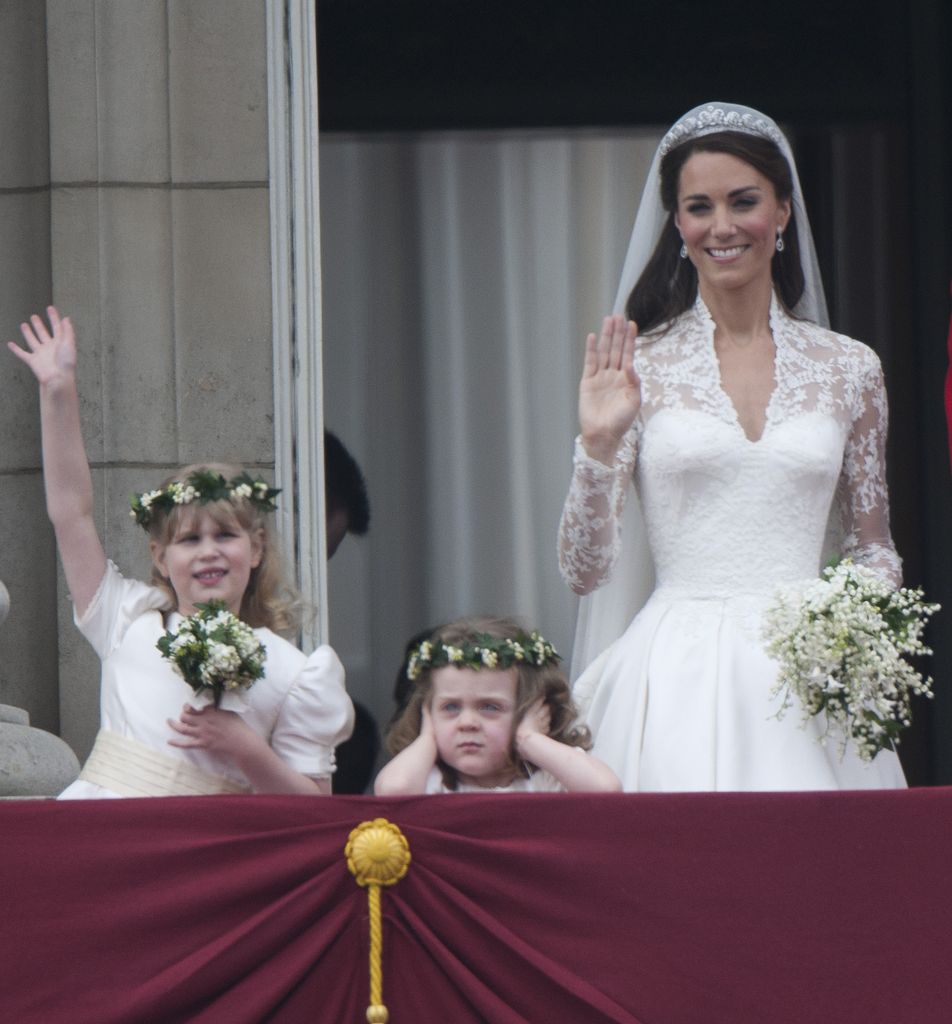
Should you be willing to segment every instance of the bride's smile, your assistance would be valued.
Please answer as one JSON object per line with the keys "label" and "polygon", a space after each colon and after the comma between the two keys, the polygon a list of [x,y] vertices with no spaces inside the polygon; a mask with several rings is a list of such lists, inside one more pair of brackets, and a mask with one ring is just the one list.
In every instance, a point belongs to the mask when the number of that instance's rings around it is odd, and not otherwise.
{"label": "bride's smile", "polygon": [[772,183],[752,166],[729,154],[717,152],[699,152],[689,157],[681,170],[675,220],[689,258],[697,268],[702,294],[707,287],[736,287],[754,282],[769,286],[778,233],[785,229],[790,213],[789,203],[778,200]]}

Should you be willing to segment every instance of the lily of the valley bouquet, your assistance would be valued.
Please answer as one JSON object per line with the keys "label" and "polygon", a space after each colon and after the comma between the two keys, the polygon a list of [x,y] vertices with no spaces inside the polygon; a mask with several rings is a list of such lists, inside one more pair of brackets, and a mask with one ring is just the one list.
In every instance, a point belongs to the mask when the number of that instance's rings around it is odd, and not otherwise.
{"label": "lily of the valley bouquet", "polygon": [[157,642],[157,648],[198,695],[207,691],[218,708],[225,693],[247,688],[263,676],[266,650],[251,628],[229,611],[223,601],[216,601],[196,605],[196,612],[183,620],[175,630],[167,631]]}
{"label": "lily of the valley bouquet", "polygon": [[925,603],[921,589],[892,588],[870,570],[845,560],[825,568],[820,578],[804,586],[782,591],[764,617],[764,636],[767,652],[779,662],[780,670],[772,695],[784,697],[778,718],[796,701],[802,706],[804,724],[815,715],[825,716],[824,740],[830,733],[839,737],[841,757],[851,740],[863,761],[871,761],[881,749],[895,749],[902,729],[910,724],[911,696],[918,693],[932,697],[931,684],[906,659],[910,656],[932,654],[922,640],[923,627],[939,605]]}

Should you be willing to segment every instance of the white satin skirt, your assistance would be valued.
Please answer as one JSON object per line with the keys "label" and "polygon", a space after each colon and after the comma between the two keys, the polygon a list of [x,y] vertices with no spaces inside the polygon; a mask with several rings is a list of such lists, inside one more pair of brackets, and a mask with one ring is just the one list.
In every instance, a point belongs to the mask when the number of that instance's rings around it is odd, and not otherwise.
{"label": "white satin skirt", "polygon": [[760,636],[763,596],[697,597],[661,589],[656,591],[626,631],[583,672],[575,684],[575,695],[594,737],[593,753],[615,769],[626,791],[758,791],[902,788],[907,786],[899,760],[893,751],[881,751],[869,764],[860,759],[851,745],[844,752],[838,733],[823,738],[824,723],[815,717],[805,723],[799,706],[794,705],[778,718],[783,698],[769,696],[777,675],[777,664],[764,652]]}

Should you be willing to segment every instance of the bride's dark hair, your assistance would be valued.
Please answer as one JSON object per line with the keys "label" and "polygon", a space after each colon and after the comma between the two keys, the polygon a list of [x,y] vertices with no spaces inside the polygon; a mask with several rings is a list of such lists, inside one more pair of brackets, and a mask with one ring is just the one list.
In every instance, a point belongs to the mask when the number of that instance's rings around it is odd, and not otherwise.
{"label": "bride's dark hair", "polygon": [[[793,184],[790,166],[779,148],[771,141],[761,136],[732,131],[721,131],[691,139],[667,152],[660,162],[660,192],[662,205],[668,215],[656,247],[628,299],[626,310],[628,318],[636,322],[641,333],[669,322],[693,304],[697,294],[697,273],[692,261],[680,257],[681,238],[674,222],[681,169],[692,154],[699,152],[723,153],[736,157],[753,167],[772,183],[778,201],[792,201]],[[784,250],[774,255],[772,262],[772,277],[782,303],[791,313],[803,294],[805,283],[801,264],[795,212],[791,206],[791,215],[783,236]]]}

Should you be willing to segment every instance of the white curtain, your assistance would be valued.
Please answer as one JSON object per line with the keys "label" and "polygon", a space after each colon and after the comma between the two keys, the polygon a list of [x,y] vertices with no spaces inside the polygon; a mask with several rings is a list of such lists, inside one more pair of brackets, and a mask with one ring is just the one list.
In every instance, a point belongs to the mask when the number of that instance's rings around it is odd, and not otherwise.
{"label": "white curtain", "polygon": [[384,722],[390,717],[392,685],[408,638],[419,630],[467,613],[513,614],[551,639],[569,662],[577,602],[559,578],[556,556],[557,525],[570,473],[584,335],[610,310],[636,207],[660,129],[618,133],[462,133],[364,137],[322,136],[320,156],[323,270],[325,421],[355,456],[367,480],[373,517],[367,538],[344,541],[329,570],[330,639],[347,666],[350,691]]}

